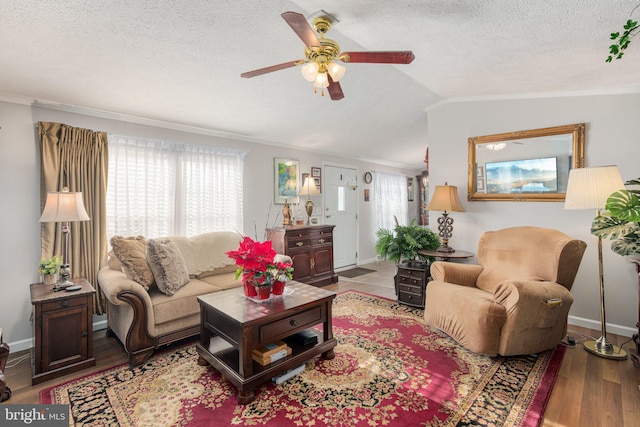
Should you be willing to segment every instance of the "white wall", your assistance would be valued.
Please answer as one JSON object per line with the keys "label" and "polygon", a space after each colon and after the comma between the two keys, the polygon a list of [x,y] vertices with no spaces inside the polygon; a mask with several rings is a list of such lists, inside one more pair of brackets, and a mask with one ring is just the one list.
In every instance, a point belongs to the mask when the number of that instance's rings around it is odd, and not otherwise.
{"label": "white wall", "polygon": [[[358,264],[376,259],[372,226],[373,203],[363,201],[363,189],[372,187],[361,182],[363,173],[368,170],[380,170],[414,176],[418,174],[419,170],[401,169],[316,153],[289,149],[277,146],[260,144],[206,134],[139,124],[130,121],[111,119],[7,102],[0,102],[0,199],[2,203],[0,210],[0,220],[2,235],[0,239],[0,253],[3,264],[3,278],[0,282],[0,325],[4,331],[4,340],[16,351],[30,347],[32,338],[31,311],[29,284],[40,281],[37,267],[40,255],[39,224],[40,209],[39,192],[39,153],[35,127],[36,121],[52,121],[90,129],[136,136],[243,149],[248,151],[245,161],[244,233],[252,237],[263,238],[268,213],[273,200],[273,157],[281,157],[299,160],[302,172],[309,172],[312,166],[322,167],[325,163],[357,168],[360,184],[358,192],[359,233]],[[274,204],[271,209],[270,227],[283,206]],[[317,212],[322,211],[322,197],[314,197]],[[417,206],[412,202],[411,212],[416,216]],[[421,158],[425,154],[422,149],[415,157]]]}
{"label": "white wall", "polygon": [[[593,96],[464,102],[450,102],[428,112],[430,171],[430,186],[438,185],[447,182],[458,187],[465,212],[450,214],[455,219],[453,236],[450,242],[451,247],[475,252],[480,235],[485,231],[520,225],[530,225],[554,228],[585,241],[588,246],[572,290],[575,300],[570,313],[570,323],[600,329],[599,293],[596,238],[589,231],[595,212],[587,211],[564,210],[562,202],[505,202],[467,201],[468,137],[486,135],[586,122],[585,143],[585,166],[618,165],[624,180],[640,178],[640,142],[637,136],[640,95]],[[638,279],[633,265],[610,250],[609,241],[603,241],[603,249],[607,323],[607,331],[631,336],[638,318]],[[439,213],[433,212],[430,219],[432,225]]]}

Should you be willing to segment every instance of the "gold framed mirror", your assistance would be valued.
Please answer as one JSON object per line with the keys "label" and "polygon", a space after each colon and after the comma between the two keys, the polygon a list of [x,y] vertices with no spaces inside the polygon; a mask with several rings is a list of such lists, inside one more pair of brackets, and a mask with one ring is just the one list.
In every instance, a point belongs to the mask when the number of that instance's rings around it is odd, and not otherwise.
{"label": "gold framed mirror", "polygon": [[584,168],[584,123],[468,138],[468,201],[564,201],[570,168]]}

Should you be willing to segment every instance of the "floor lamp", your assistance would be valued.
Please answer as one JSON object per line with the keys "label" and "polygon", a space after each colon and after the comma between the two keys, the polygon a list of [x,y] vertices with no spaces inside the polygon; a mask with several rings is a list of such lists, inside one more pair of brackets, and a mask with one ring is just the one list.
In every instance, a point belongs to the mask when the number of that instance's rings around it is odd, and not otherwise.
{"label": "floor lamp", "polygon": [[[608,197],[613,193],[625,187],[617,166],[601,166],[603,167],[581,168],[574,169],[570,171],[565,200],[565,209],[595,209],[598,216],[600,213],[600,209],[604,208]],[[606,336],[606,319],[602,253],[602,239],[598,235],[597,247],[598,253],[601,322],[601,337],[596,340],[585,341],[583,345],[587,351],[598,356],[611,359],[621,360],[626,359],[627,355],[623,349],[610,343]]]}
{"label": "floor lamp", "polygon": [[62,192],[49,192],[47,196],[46,203],[39,222],[61,222],[63,239],[62,243],[63,261],[60,270],[60,275],[59,282],[54,285],[54,290],[62,290],[74,285],[70,280],[71,272],[69,263],[68,252],[70,228],[69,222],[82,221],[86,221],[90,219],[86,211],[84,206],[81,192],[69,192],[68,188],[64,187]]}

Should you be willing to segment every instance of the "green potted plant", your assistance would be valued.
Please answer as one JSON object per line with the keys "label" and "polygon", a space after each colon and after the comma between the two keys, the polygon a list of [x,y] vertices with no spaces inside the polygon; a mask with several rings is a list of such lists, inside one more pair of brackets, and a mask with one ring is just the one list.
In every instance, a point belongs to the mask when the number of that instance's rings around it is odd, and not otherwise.
{"label": "green potted plant", "polygon": [[410,224],[406,226],[399,225],[396,218],[396,225],[393,231],[388,229],[379,229],[376,233],[377,239],[375,248],[377,253],[381,256],[392,261],[397,264],[403,263],[403,262],[414,265],[421,264],[428,268],[430,257],[419,254],[418,250],[432,250],[437,249],[440,245],[440,239],[438,235],[428,228],[417,225],[416,219],[411,220]]}
{"label": "green potted plant", "polygon": [[43,276],[43,281],[46,285],[50,285],[55,284],[57,280],[56,276],[60,269],[62,262],[62,258],[59,256],[55,256],[48,259],[41,259],[39,266],[39,271]]}
{"label": "green potted plant", "polygon": [[[623,256],[630,256],[636,259],[640,259],[640,190],[634,189],[623,189],[612,193],[606,201],[605,211],[595,218],[592,224],[591,233],[602,238],[609,238],[612,240],[611,245],[611,249],[616,253]],[[631,186],[640,186],[640,178],[637,179],[628,181],[624,185]]]}

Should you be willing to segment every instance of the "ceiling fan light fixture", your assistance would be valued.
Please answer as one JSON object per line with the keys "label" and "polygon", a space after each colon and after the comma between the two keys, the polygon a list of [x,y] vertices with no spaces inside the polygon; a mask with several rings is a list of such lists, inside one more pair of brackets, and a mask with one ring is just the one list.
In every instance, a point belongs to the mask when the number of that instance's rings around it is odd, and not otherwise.
{"label": "ceiling fan light fixture", "polygon": [[327,66],[327,70],[334,82],[337,82],[345,75],[346,69],[345,67],[339,64],[334,62],[330,62]]}
{"label": "ceiling fan light fixture", "polygon": [[326,88],[330,85],[329,84],[328,76],[326,72],[322,73],[318,73],[315,79],[314,83],[314,87],[319,88]]}
{"label": "ceiling fan light fixture", "polygon": [[315,81],[317,74],[318,76],[319,64],[316,62],[309,62],[301,68],[301,72],[303,77],[308,81],[313,82]]}

